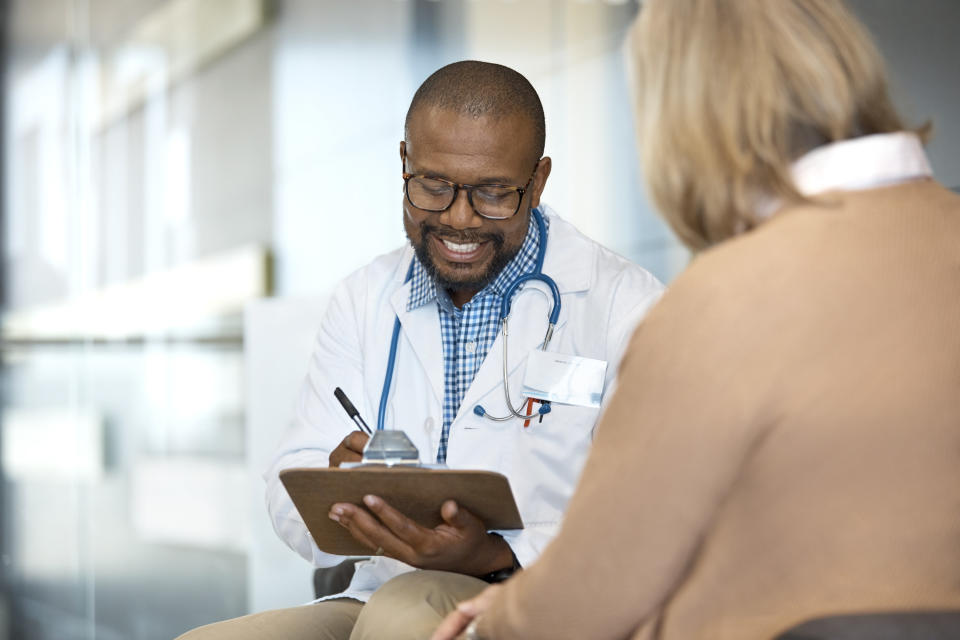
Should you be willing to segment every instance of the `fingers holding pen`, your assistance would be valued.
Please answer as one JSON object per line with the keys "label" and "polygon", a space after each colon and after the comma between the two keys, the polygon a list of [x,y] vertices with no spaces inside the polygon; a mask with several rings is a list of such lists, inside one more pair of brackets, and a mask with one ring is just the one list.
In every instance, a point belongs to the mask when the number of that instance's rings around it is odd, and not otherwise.
{"label": "fingers holding pen", "polygon": [[363,450],[369,439],[368,435],[360,431],[353,431],[347,435],[335,449],[330,453],[329,460],[330,467],[338,467],[345,462],[361,462]]}
{"label": "fingers holding pen", "polygon": [[361,431],[353,431],[346,436],[342,442],[351,452],[362,455],[363,450],[370,438],[370,436]]}

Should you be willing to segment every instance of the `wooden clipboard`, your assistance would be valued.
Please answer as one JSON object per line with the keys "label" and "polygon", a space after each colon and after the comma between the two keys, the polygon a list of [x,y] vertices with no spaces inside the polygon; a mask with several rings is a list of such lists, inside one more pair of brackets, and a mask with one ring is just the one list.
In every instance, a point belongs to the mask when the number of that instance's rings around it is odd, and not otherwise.
{"label": "wooden clipboard", "polygon": [[347,556],[368,556],[372,551],[355,540],[346,529],[328,518],[328,513],[334,503],[350,503],[363,506],[362,497],[371,494],[378,496],[422,526],[432,528],[441,524],[440,507],[445,500],[452,499],[483,521],[489,530],[522,529],[523,525],[507,478],[500,473],[473,470],[428,469],[413,467],[362,467],[349,469],[331,468],[292,468],[280,472],[279,476],[317,545],[323,552]]}

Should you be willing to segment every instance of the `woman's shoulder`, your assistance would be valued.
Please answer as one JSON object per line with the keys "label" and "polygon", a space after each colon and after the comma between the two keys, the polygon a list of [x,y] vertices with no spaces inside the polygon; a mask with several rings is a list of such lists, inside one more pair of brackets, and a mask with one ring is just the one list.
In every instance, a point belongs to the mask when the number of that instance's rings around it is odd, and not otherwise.
{"label": "woman's shoulder", "polygon": [[[694,305],[701,307],[702,311],[719,311],[740,305],[758,303],[764,300],[770,303],[770,295],[779,291],[792,280],[803,277],[801,266],[805,260],[795,224],[798,217],[791,215],[791,220],[777,220],[696,254],[686,269],[671,283],[665,300],[673,298],[679,306]],[[818,235],[816,230],[800,221],[804,236]],[[812,243],[808,240],[804,240],[804,246]]]}
{"label": "woman's shoulder", "polygon": [[774,221],[698,254],[686,269],[669,286],[665,294],[644,321],[644,350],[654,351],[661,348],[669,352],[688,352],[700,361],[711,358],[728,359],[746,351],[758,352],[775,347],[785,326],[795,323],[822,306],[820,298],[828,294],[830,275],[836,268],[820,251],[828,240],[829,232],[817,221],[790,214],[789,218]]}

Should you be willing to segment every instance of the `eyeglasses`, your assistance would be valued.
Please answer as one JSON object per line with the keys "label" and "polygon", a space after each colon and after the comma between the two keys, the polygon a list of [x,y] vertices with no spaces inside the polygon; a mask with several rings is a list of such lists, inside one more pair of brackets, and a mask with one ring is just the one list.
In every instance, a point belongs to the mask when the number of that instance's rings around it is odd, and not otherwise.
{"label": "eyeglasses", "polygon": [[408,202],[415,207],[428,212],[440,213],[450,208],[455,201],[459,190],[466,191],[469,203],[475,212],[484,218],[500,220],[512,217],[518,212],[524,195],[529,188],[539,164],[539,159],[528,181],[523,187],[493,184],[473,185],[458,183],[444,179],[417,174],[403,173],[404,189]]}

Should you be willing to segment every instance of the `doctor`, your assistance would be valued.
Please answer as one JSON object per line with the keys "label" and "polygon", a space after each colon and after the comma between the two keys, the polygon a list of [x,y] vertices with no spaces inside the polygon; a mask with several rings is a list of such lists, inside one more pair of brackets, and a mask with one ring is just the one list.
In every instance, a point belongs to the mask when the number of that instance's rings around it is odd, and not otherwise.
{"label": "doctor", "polygon": [[[548,351],[606,362],[597,392],[609,397],[621,354],[637,322],[662,293],[662,286],[651,274],[588,239],[539,201],[551,170],[551,158],[543,157],[545,124],[539,97],[523,75],[500,65],[468,61],[445,66],[426,80],[412,99],[400,148],[403,223],[410,244],[378,258],[346,279],[336,291],[322,323],[298,405],[298,419],[283,440],[272,467],[266,472],[268,508],[278,535],[314,566],[331,566],[343,560],[319,551],[279,480],[278,472],[289,467],[332,466],[359,460],[368,436],[355,429],[332,392],[339,385],[372,426],[384,395],[383,427],[406,431],[426,462],[442,462],[453,468],[494,470],[508,477],[525,525],[524,530],[495,532],[452,500],[439,506],[445,524],[424,530],[377,496],[367,497],[369,512],[349,504],[334,505],[329,515],[370,549],[371,558],[359,564],[347,591],[323,602],[287,610],[268,612],[202,628],[189,638],[260,638],[265,631],[283,638],[426,638],[454,605],[533,561],[555,534],[587,454],[600,407],[555,400],[541,417],[538,402],[523,402],[521,391],[529,355],[541,346],[554,300],[549,286],[538,280],[526,281],[511,300],[507,379],[513,406],[533,419],[490,420],[510,413],[504,398],[501,305],[505,291],[519,277],[539,271],[556,282],[561,310]],[[396,362],[391,381],[383,389],[389,359]],[[392,358],[391,338],[398,319],[400,328]]]}

